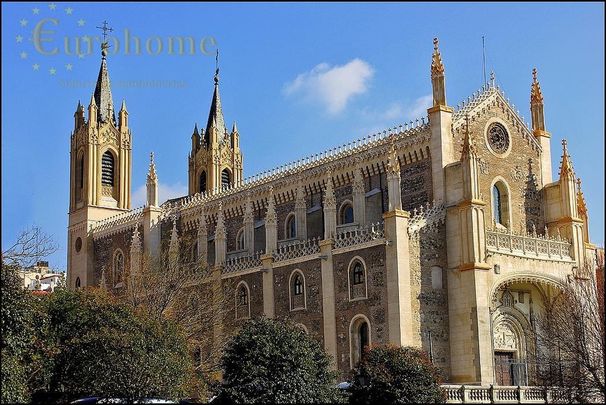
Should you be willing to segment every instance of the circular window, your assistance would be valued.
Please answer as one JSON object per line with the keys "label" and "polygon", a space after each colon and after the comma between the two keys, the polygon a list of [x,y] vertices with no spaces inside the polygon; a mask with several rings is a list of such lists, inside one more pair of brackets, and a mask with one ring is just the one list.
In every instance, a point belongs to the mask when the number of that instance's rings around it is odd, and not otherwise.
{"label": "circular window", "polygon": [[80,251],[82,247],[82,240],[79,236],[76,240],[75,245],[76,252],[80,252]]}
{"label": "circular window", "polygon": [[493,152],[499,154],[503,154],[507,152],[509,148],[510,142],[509,135],[506,129],[502,124],[497,122],[492,122],[488,128],[487,135],[488,143]]}

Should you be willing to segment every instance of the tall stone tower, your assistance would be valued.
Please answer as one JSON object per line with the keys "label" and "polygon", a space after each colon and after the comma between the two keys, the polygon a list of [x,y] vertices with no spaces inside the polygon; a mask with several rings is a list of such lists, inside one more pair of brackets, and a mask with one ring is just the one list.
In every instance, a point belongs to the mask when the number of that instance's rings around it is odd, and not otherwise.
{"label": "tall stone tower", "polygon": [[217,66],[214,78],[214,90],[206,128],[200,132],[196,123],[191,139],[191,150],[188,161],[189,196],[200,192],[213,193],[240,184],[242,180],[243,158],[239,144],[239,135],[235,121],[230,134],[226,128],[219,93],[219,79],[218,56],[217,52]]}
{"label": "tall stone tower", "polygon": [[79,102],[74,117],[74,130],[71,136],[70,157],[70,196],[68,238],[68,283],[71,288],[83,287],[95,283],[92,271],[93,255],[92,242],[88,237],[88,231],[95,222],[131,209],[131,132],[128,126],[128,114],[124,100],[116,121],[107,65],[108,42],[103,42],[101,65],[95,89],[88,107],[88,120],[85,120],[84,108]]}

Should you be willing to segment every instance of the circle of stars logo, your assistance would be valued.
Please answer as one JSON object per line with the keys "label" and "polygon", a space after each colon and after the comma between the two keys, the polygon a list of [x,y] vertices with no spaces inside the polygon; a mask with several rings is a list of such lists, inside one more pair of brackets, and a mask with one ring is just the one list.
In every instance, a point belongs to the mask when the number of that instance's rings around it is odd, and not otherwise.
{"label": "circle of stars logo", "polygon": [[53,19],[58,23],[53,28],[53,39],[58,49],[62,48],[58,45],[63,41],[58,28],[62,28],[70,31],[70,37],[78,38],[82,41],[93,41],[93,37],[81,35],[82,29],[87,27],[87,20],[76,16],[76,8],[64,3],[57,4],[53,2],[43,5],[29,6],[23,9],[23,14],[17,23],[18,32],[15,38],[18,59],[30,65],[33,72],[45,73],[55,77],[60,73],[71,73],[76,67],[76,61],[84,58],[89,53],[74,52],[70,55],[59,51],[54,55],[74,59],[72,60],[59,61],[57,57],[48,58],[35,47],[34,40],[36,27],[43,19]]}

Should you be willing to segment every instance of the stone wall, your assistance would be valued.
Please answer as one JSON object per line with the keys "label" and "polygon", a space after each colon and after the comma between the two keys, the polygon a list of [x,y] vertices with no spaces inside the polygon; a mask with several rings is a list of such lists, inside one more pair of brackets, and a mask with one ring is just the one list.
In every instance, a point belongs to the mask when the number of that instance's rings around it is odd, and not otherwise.
{"label": "stone wall", "polygon": [[[94,267],[94,279],[93,283],[89,283],[89,285],[99,286],[101,279],[101,274],[105,268],[105,281],[108,288],[112,287],[115,283],[113,277],[113,258],[116,251],[120,249],[124,256],[124,267],[126,272],[130,267],[130,252],[133,230],[133,228],[127,228],[121,232],[108,237],[101,238],[93,241]],[[143,227],[139,225],[139,234],[141,242],[143,248]]]}
{"label": "stone wall", "polygon": [[[367,317],[370,323],[370,335],[371,343],[385,344],[388,340],[387,307],[386,299],[387,293],[385,267],[385,246],[377,246],[371,248],[334,255],[333,259],[334,267],[335,297],[336,330],[337,336],[337,365],[341,375],[344,379],[350,371],[350,325],[353,318],[357,315],[361,314]],[[366,264],[367,299],[350,301],[348,287],[348,272],[350,263],[354,257],[359,257]]]}
{"label": "stone wall", "polygon": [[415,345],[423,348],[433,359],[434,364],[442,370],[444,378],[448,378],[450,370],[449,321],[448,312],[446,238],[446,228],[444,224],[434,229],[422,229],[417,237],[411,237],[410,242],[411,288],[413,323],[412,327]]}
{"label": "stone wall", "polygon": [[[274,284],[275,318],[290,318],[293,322],[303,324],[311,335],[322,341],[323,337],[322,280],[320,259],[316,259],[305,262],[274,268]],[[306,309],[290,310],[289,279],[292,272],[298,268],[304,275],[305,283]]]}

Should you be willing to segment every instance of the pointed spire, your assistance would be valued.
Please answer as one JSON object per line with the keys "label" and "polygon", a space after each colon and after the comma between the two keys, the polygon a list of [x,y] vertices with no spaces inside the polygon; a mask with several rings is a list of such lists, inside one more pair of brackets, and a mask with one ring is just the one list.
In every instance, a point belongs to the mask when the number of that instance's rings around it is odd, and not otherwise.
{"label": "pointed spire", "polygon": [[232,129],[232,133],[238,133],[237,124],[236,126],[236,121],[234,121]]}
{"label": "pointed spire", "polygon": [[97,115],[99,122],[106,122],[110,120],[116,125],[116,118],[114,113],[114,109],[109,76],[106,58],[108,45],[105,41],[102,45],[102,56],[101,65],[94,93],[94,99],[98,108]]}
{"label": "pointed spire", "polygon": [[195,125],[193,133],[195,135],[199,135],[199,131],[197,125],[197,123],[195,123]]}
{"label": "pointed spire", "polygon": [[216,69],[214,79],[214,90],[206,128],[206,132],[210,135],[210,131],[213,127],[217,130],[220,140],[226,131],[225,121],[224,120],[221,103],[219,91],[219,76],[218,53],[217,49],[216,64]]}
{"label": "pointed spire", "polygon": [[135,226],[134,229],[131,244],[131,253],[137,253],[141,252],[141,244],[140,235],[138,230],[138,226]]}
{"label": "pointed spire", "polygon": [[120,112],[121,111],[127,111],[125,100],[124,98],[122,101]]}
{"label": "pointed spire", "polygon": [[469,122],[469,116],[470,115],[466,114],[465,119],[466,123],[465,128],[465,132],[463,140],[463,145],[461,157],[461,161],[469,159],[477,158],[477,153],[476,148],[471,138]]}
{"label": "pointed spire", "polygon": [[560,166],[560,177],[574,177],[574,172],[571,160],[567,148],[567,143],[566,138],[562,140],[563,151],[562,158]]}

